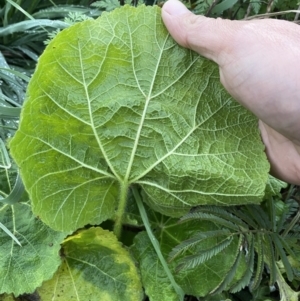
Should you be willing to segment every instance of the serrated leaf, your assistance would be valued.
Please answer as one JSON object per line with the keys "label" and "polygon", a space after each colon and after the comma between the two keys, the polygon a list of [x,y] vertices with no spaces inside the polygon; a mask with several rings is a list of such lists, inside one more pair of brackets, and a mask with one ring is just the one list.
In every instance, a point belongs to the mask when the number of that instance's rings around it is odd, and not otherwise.
{"label": "serrated leaf", "polygon": [[193,255],[186,256],[178,266],[177,271],[182,269],[185,268],[192,268],[207,261],[208,260],[223,251],[232,243],[233,237],[226,237],[226,238],[217,243],[212,247],[208,249],[202,250],[200,252]]}
{"label": "serrated leaf", "polygon": [[236,224],[224,218],[220,218],[219,216],[213,214],[200,212],[192,212],[184,216],[180,219],[181,222],[195,219],[204,220],[208,220],[216,223],[230,229],[235,230],[239,230],[239,225]]}
{"label": "serrated leaf", "polygon": [[254,247],[254,239],[252,235],[251,237],[250,250],[247,249],[245,250],[247,254],[246,256],[247,264],[248,267],[243,276],[234,286],[230,288],[230,292],[233,293],[239,292],[241,290],[245,287],[249,285],[252,275],[253,277],[254,263],[255,254]]}
{"label": "serrated leaf", "polygon": [[177,216],[184,214],[193,206],[204,204],[230,205],[235,204],[259,203],[263,197],[269,169],[257,125],[257,119],[233,100],[220,84],[218,66],[192,51],[178,46],[168,33],[162,22],[160,8],[141,6],[137,8],[125,6],[108,14],[104,13],[96,20],[88,20],[64,30],[50,43],[40,59],[35,73],[28,87],[28,96],[21,115],[20,129],[10,143],[11,152],[21,169],[21,174],[32,201],[34,212],[53,228],[63,230],[74,230],[88,223],[97,224],[113,216],[117,206],[122,214],[129,185],[138,184],[143,190],[149,205],[166,215]]}
{"label": "serrated leaf", "polygon": [[262,1],[253,1],[255,2],[251,2],[251,4],[254,14],[258,14],[262,4]]}
{"label": "serrated leaf", "polygon": [[257,253],[257,262],[255,274],[252,282],[249,287],[251,291],[256,290],[258,289],[261,282],[263,272],[265,263],[264,254],[264,249],[263,238],[261,234],[256,234],[256,238],[257,244],[256,243]]}
{"label": "serrated leaf", "polygon": [[133,260],[127,250],[121,246],[114,234],[99,227],[81,231],[77,234],[68,238],[63,245],[64,258],[63,264],[52,279],[44,283],[42,287],[37,289],[42,301],[63,301],[76,299],[81,301],[97,301],[101,300],[110,301],[139,301],[143,300],[143,292],[139,275]]}
{"label": "serrated leaf", "polygon": [[22,246],[17,245],[12,238],[2,231],[0,231],[0,293],[12,293],[17,296],[24,293],[31,293],[46,280],[51,278],[61,263],[59,252],[61,243],[66,234],[54,231],[44,224],[37,218],[33,216],[30,206],[24,203],[18,203],[12,206],[7,205],[1,206],[0,215],[0,220],[16,237],[20,242]]}
{"label": "serrated leaf", "polygon": [[196,234],[192,237],[186,240],[179,245],[175,247],[169,255],[169,259],[170,261],[174,259],[175,257],[191,248],[205,239],[209,237],[215,237],[227,235],[230,235],[230,231],[226,229],[221,229],[223,230],[208,231],[204,233],[202,232]]}
{"label": "serrated leaf", "polygon": [[259,228],[268,229],[272,229],[273,226],[268,215],[266,213],[262,208],[261,206],[254,205],[252,206],[246,206],[247,213],[248,213],[251,218],[255,221]]}

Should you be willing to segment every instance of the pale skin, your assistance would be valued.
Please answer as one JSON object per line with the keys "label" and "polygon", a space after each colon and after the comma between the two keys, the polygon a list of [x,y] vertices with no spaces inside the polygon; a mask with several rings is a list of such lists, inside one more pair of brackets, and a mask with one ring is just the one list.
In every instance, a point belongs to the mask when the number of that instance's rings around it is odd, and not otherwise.
{"label": "pale skin", "polygon": [[187,10],[185,6],[177,0],[169,0],[164,5],[162,11],[162,18],[172,37],[182,46],[193,50],[217,63],[219,66],[221,83],[234,98],[258,117],[261,135],[266,148],[266,153],[271,164],[271,173],[277,177],[289,183],[300,185],[300,46],[300,26],[287,21],[269,19],[246,21],[235,21],[206,18],[202,16],[197,16]]}

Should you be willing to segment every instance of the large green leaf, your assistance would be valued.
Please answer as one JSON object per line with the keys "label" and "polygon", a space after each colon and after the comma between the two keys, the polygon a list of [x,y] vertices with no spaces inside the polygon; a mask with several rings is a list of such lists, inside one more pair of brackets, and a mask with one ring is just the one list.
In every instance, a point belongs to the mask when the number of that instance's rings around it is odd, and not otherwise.
{"label": "large green leaf", "polygon": [[[207,295],[220,285],[232,268],[234,263],[238,240],[236,239],[225,250],[194,268],[177,271],[176,268],[181,259],[185,256],[194,254],[215,246],[220,241],[222,237],[214,238],[205,240],[197,246],[188,250],[183,256],[180,256],[173,261],[169,262],[169,266],[174,276],[175,280],[181,287],[187,295],[199,296],[203,296]],[[149,295],[150,301],[154,301],[159,300],[159,293],[163,294],[161,300],[179,300],[173,289],[149,239],[146,232],[142,232],[137,235],[135,239],[135,243],[132,249],[134,255],[139,262],[145,292]],[[151,210],[147,210],[152,227],[155,229],[155,234],[160,244],[161,250],[166,260],[173,248],[191,236],[198,233],[216,230],[219,228],[211,222],[195,220],[179,224],[176,219],[164,216]],[[245,257],[243,256],[235,272],[235,276],[232,284],[236,283],[246,271]]]}
{"label": "large green leaf", "polygon": [[111,232],[98,228],[90,228],[90,229],[82,231],[66,240],[63,245],[64,259],[63,264],[52,279],[44,283],[42,287],[37,289],[42,301],[63,301],[75,299],[79,301],[97,301],[101,300],[110,301],[139,301],[143,300],[143,292],[140,278],[134,263],[130,255],[121,245],[121,244]]}
{"label": "large green leaf", "polygon": [[118,221],[123,214],[129,185],[137,184],[143,188],[148,205],[165,214],[179,217],[193,206],[203,204],[231,205],[236,204],[259,203],[264,194],[269,168],[260,138],[256,118],[232,99],[220,84],[217,66],[193,52],[178,46],[170,36],[162,23],[159,7],[135,7],[125,6],[95,20],[88,20],[64,30],[50,43],[40,59],[35,73],[29,85],[28,96],[21,115],[20,129],[10,143],[12,155],[20,167],[25,186],[32,200],[34,212],[53,228],[63,230],[73,230],[88,223],[97,224],[113,216],[116,208]]}
{"label": "large green leaf", "polygon": [[31,207],[26,203],[18,203],[12,206],[8,205],[3,205],[0,209],[0,222],[4,224],[16,237],[21,242],[21,247],[9,236],[0,229],[0,293],[12,293],[17,296],[24,293],[31,293],[46,280],[51,278],[59,266],[61,262],[59,254],[60,244],[67,234],[56,232],[41,222],[38,218],[34,217],[31,211]]}

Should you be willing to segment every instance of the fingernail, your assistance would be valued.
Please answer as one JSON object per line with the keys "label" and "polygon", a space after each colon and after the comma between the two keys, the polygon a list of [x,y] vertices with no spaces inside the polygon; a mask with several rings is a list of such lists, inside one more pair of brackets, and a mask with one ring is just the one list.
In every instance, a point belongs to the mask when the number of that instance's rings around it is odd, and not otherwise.
{"label": "fingernail", "polygon": [[188,12],[190,12],[189,11],[184,4],[177,0],[170,0],[167,2],[170,2],[167,7],[166,10],[167,13],[173,16],[176,16],[184,14]]}

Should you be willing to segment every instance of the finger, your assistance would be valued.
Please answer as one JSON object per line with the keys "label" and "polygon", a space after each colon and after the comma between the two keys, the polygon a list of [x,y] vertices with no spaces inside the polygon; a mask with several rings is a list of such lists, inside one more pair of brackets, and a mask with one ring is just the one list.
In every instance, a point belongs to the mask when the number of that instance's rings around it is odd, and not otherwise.
{"label": "finger", "polygon": [[164,5],[162,9],[162,18],[168,30],[177,43],[184,47],[189,48],[210,59],[218,63],[219,54],[225,51],[239,26],[235,21],[207,18],[203,16],[197,16],[192,13],[178,0],[169,0]]}
{"label": "finger", "polygon": [[289,183],[293,184],[300,185],[300,147],[284,136],[277,132],[266,124],[261,121],[259,123],[262,138],[266,147],[266,153],[269,160],[271,164],[271,174],[280,179]]}

